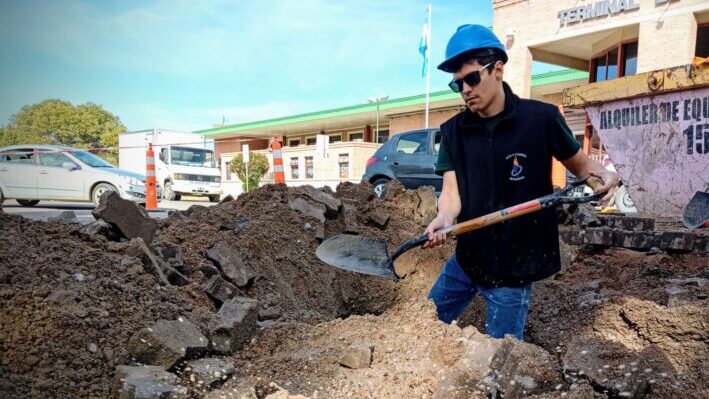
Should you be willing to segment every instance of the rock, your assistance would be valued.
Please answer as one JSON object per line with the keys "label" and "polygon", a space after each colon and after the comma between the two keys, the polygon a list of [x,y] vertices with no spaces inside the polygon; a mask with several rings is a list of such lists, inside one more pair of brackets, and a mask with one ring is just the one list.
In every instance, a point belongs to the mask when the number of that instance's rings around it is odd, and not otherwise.
{"label": "rock", "polygon": [[183,268],[184,262],[181,248],[179,245],[170,243],[165,243],[151,246],[152,250],[156,256],[167,264],[174,268],[179,269]]}
{"label": "rock", "polygon": [[420,226],[427,226],[436,216],[438,212],[437,209],[437,199],[434,187],[430,186],[425,186],[417,188],[417,193],[420,199],[420,201],[417,210],[418,215],[421,219]]}
{"label": "rock", "polygon": [[283,315],[280,307],[276,305],[277,306],[272,306],[264,309],[260,309],[258,313],[258,321],[270,320],[274,320],[279,318]]}
{"label": "rock", "polygon": [[312,186],[307,185],[301,187],[304,194],[312,200],[316,202],[325,206],[325,216],[329,218],[334,218],[338,215],[340,208],[342,204],[341,200]]}
{"label": "rock", "polygon": [[240,233],[242,230],[247,228],[251,226],[251,221],[248,217],[244,217],[242,218],[238,218],[224,226],[227,230],[231,230],[236,234]]}
{"label": "rock", "polygon": [[74,276],[77,281],[82,282],[86,279],[85,275],[81,273],[75,273]]}
{"label": "rock", "polygon": [[99,235],[103,236],[112,241],[119,241],[121,237],[121,233],[110,224],[102,220],[97,220],[82,227],[80,231],[85,234],[93,236],[95,235]]}
{"label": "rock", "polygon": [[184,374],[194,383],[199,386],[204,386],[208,388],[212,388],[217,385],[224,382],[235,373],[235,368],[233,364],[222,359],[218,358],[205,358],[188,362]]}
{"label": "rock", "polygon": [[55,290],[50,293],[45,299],[47,302],[51,302],[63,305],[68,305],[80,302],[80,296],[76,291],[66,290]]}
{"label": "rock", "polygon": [[377,227],[384,228],[391,217],[384,211],[380,209],[376,209],[368,214],[368,220],[377,226]]}
{"label": "rock", "polygon": [[312,217],[318,220],[322,223],[326,221],[325,214],[326,209],[325,205],[319,203],[313,204],[306,200],[302,198],[296,198],[288,201],[288,206],[292,209],[298,211],[307,216]]}
{"label": "rock", "polygon": [[59,215],[55,217],[51,217],[46,220],[49,222],[54,221],[71,224],[80,224],[80,222],[77,217],[74,211],[64,211],[59,214]]}
{"label": "rock", "polygon": [[323,225],[316,225],[315,228],[315,238],[321,241],[323,241],[325,238],[325,230]]}
{"label": "rock", "polygon": [[575,337],[570,343],[567,351],[562,360],[564,373],[568,380],[579,379],[586,379],[594,386],[608,392],[608,397],[642,397],[647,390],[649,377],[643,370],[650,367],[638,353],[630,350],[622,343],[593,338]]}
{"label": "rock", "polygon": [[247,286],[256,275],[252,268],[244,263],[237,249],[231,247],[224,241],[220,241],[207,251],[208,258],[216,262],[226,277],[233,283],[240,287]]}
{"label": "rock", "polygon": [[198,328],[181,316],[176,320],[160,320],[151,327],[142,329],[131,338],[128,349],[137,361],[142,363],[161,366],[166,370],[183,358],[193,358],[204,353],[208,350],[208,341]]}
{"label": "rock", "polygon": [[358,211],[357,207],[353,204],[348,203],[344,203],[342,207],[342,212],[345,226],[344,233],[348,233],[355,234],[359,233],[359,225],[357,221],[357,217]]}
{"label": "rock", "polygon": [[573,215],[573,220],[575,224],[581,227],[593,227],[600,226],[601,222],[596,213],[595,209],[591,205],[587,204],[580,204],[576,209]]}
{"label": "rock", "polygon": [[237,287],[225,280],[218,274],[212,276],[207,282],[203,290],[213,299],[221,303],[227,302],[230,299],[236,295],[239,291]]}
{"label": "rock", "polygon": [[504,394],[505,399],[525,398],[530,395],[540,393],[563,382],[559,376],[555,357],[540,347],[532,344],[517,340],[508,336],[503,339],[500,347],[496,352],[491,364],[495,372],[495,383]]}
{"label": "rock", "polygon": [[699,277],[692,277],[684,279],[671,279],[667,281],[672,285],[665,288],[665,297],[663,302],[669,308],[676,307],[692,303],[701,301],[709,297],[709,280]]}
{"label": "rock", "polygon": [[304,225],[304,230],[310,230],[314,227],[311,224],[306,222]]}
{"label": "rock", "polygon": [[88,346],[88,350],[93,353],[96,353],[98,350],[98,348],[96,344],[94,343],[90,343]]}
{"label": "rock", "polygon": [[219,269],[213,265],[209,264],[206,264],[201,266],[199,270],[204,275],[206,279],[209,279],[215,275],[220,276],[220,272],[221,273]]}
{"label": "rock", "polygon": [[92,215],[97,219],[103,220],[117,227],[125,237],[132,239],[139,237],[143,239],[148,245],[152,242],[153,236],[158,227],[157,221],[149,217],[146,211],[133,201],[122,199],[118,193],[113,191],[108,191],[101,196],[98,206],[92,211]]}
{"label": "rock", "polygon": [[177,378],[174,374],[164,371],[160,366],[117,366],[115,376],[118,394],[120,399],[155,399],[172,398],[179,399],[187,397],[187,388],[176,385]]}
{"label": "rock", "polygon": [[216,352],[224,354],[230,354],[242,348],[251,338],[256,331],[259,301],[244,297],[235,297],[224,303],[217,314],[217,324],[210,330],[213,348]]}
{"label": "rock", "polygon": [[372,364],[373,356],[374,346],[369,343],[361,341],[357,341],[349,346],[340,359],[340,365],[353,369],[367,368]]}
{"label": "rock", "polygon": [[222,204],[233,201],[234,199],[234,197],[230,194],[226,196],[220,201],[220,204]]}

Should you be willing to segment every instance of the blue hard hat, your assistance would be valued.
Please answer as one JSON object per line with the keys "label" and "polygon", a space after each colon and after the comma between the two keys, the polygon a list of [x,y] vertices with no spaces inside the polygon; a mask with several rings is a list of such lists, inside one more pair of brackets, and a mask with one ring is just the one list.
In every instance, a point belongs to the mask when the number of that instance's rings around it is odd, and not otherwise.
{"label": "blue hard hat", "polygon": [[455,72],[453,69],[459,58],[466,53],[489,50],[492,55],[497,49],[502,57],[503,63],[506,63],[508,58],[504,46],[490,29],[481,25],[467,24],[459,27],[453,35],[446,46],[445,59],[437,68],[446,72]]}

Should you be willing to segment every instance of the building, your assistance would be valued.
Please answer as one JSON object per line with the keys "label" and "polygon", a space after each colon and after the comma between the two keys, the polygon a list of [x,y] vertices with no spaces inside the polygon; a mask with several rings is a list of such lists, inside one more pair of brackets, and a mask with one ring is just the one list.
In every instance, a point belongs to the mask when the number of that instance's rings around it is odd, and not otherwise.
{"label": "building", "polygon": [[[705,0],[494,0],[493,5],[494,32],[506,45],[509,58],[505,79],[520,97],[529,97],[534,91],[529,78],[533,61],[545,62],[588,72],[588,83],[595,82],[676,66],[690,64],[695,56],[709,57],[709,1]],[[597,159],[603,156],[603,146],[590,124],[586,122],[584,132],[584,151]]]}
{"label": "building", "polygon": [[[388,100],[377,104],[363,104],[315,112],[221,127],[216,127],[195,132],[215,140],[215,149],[222,171],[222,180],[225,193],[236,194],[241,193],[241,182],[229,171],[231,160],[241,152],[244,144],[248,144],[249,150],[263,152],[270,158],[270,153],[267,149],[269,139],[276,133],[284,144],[283,157],[286,180],[289,185],[310,184],[316,186],[328,185],[333,188],[342,181],[358,182],[364,173],[367,159],[372,156],[376,149],[392,135],[424,127],[425,94]],[[588,72],[567,69],[538,75],[531,78],[531,97],[559,105],[562,89],[588,82]],[[461,110],[464,106],[459,94],[447,90],[430,93],[429,125],[433,127],[438,126]],[[579,138],[583,138],[585,114],[569,110],[566,114],[568,122]],[[326,135],[328,144],[327,153],[324,157],[316,151],[316,139],[319,134]],[[265,181],[273,179],[269,173]]]}

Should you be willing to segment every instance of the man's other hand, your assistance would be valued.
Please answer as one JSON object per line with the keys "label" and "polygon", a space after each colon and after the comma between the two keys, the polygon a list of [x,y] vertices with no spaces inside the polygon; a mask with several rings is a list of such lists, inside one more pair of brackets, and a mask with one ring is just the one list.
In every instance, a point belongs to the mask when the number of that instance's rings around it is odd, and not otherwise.
{"label": "man's other hand", "polygon": [[619,177],[618,173],[609,170],[605,170],[592,172],[590,174],[600,179],[603,183],[603,185],[594,189],[594,194],[600,194],[605,193],[604,197],[601,200],[601,205],[605,207],[608,204],[615,194],[617,190],[619,182]]}
{"label": "man's other hand", "polygon": [[438,216],[432,220],[430,224],[426,227],[425,233],[428,237],[428,241],[421,247],[425,249],[432,248],[440,246],[444,244],[446,240],[446,233],[439,231],[444,228],[452,225],[452,219],[442,214],[438,214]]}

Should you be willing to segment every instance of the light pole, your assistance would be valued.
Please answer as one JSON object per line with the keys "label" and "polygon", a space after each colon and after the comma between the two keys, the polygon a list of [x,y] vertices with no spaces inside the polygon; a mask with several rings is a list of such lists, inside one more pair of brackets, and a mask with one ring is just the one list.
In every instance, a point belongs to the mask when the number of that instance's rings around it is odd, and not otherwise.
{"label": "light pole", "polygon": [[381,96],[372,97],[368,98],[368,103],[376,103],[376,119],[375,138],[374,142],[378,144],[379,130],[379,109],[380,103],[388,100],[388,96],[387,95],[383,95]]}

